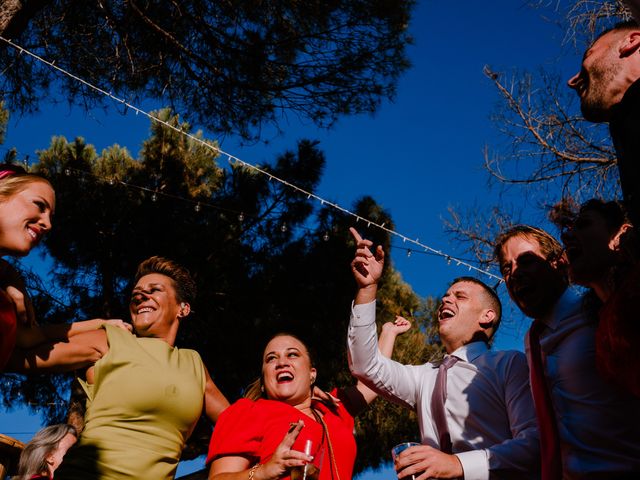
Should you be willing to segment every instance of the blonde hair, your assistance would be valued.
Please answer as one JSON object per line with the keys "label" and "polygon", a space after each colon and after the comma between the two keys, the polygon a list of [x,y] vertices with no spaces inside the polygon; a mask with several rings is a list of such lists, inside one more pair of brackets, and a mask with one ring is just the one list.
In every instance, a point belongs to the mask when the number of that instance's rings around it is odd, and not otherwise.
{"label": "blonde hair", "polygon": [[77,438],[77,432],[73,426],[66,424],[59,424],[46,427],[39,431],[25,447],[20,456],[18,467],[18,474],[11,479],[14,480],[29,480],[32,476],[41,474],[48,471],[47,457],[58,448],[61,441],[66,435],[71,434]]}
{"label": "blonde hair", "polygon": [[[53,187],[47,179],[38,175],[28,173],[18,170],[5,177],[0,178],[0,202],[6,201],[14,195],[20,192],[26,188],[31,184],[36,183],[44,183],[48,185],[53,189]],[[0,169],[2,169],[2,165],[0,165]]]}

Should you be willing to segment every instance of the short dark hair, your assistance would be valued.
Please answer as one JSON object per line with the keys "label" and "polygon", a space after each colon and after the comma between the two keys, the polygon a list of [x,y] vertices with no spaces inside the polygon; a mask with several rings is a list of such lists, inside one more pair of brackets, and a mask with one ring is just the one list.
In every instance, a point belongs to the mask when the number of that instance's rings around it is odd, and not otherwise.
{"label": "short dark hair", "polygon": [[486,336],[489,341],[495,334],[501,322],[502,312],[502,304],[495,290],[477,278],[469,276],[462,276],[454,279],[450,284],[450,286],[460,282],[468,282],[481,286],[485,294],[485,299],[488,306],[496,312],[496,317],[493,323],[491,335]]}
{"label": "short dark hair", "polygon": [[597,36],[592,44],[596,42],[605,35],[611,32],[618,31],[627,31],[636,30],[640,29],[640,25],[637,21],[633,19],[622,21],[617,23],[611,27],[604,30]]}
{"label": "short dark hair", "polygon": [[174,261],[158,256],[154,256],[145,260],[139,264],[135,277],[134,282],[136,282],[142,277],[146,275],[155,273],[164,275],[168,277],[172,280],[176,293],[176,301],[181,302],[191,303],[196,299],[197,289],[196,284],[187,269]]}

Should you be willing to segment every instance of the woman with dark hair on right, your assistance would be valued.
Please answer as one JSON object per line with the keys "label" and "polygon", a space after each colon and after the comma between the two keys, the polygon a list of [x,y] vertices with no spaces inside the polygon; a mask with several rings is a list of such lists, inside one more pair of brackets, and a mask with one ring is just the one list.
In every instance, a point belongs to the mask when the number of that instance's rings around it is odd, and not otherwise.
{"label": "woman with dark hair on right", "polygon": [[[293,472],[311,462],[317,448],[321,445],[323,453],[318,477],[307,473],[303,478],[326,480],[351,480],[356,454],[353,417],[375,399],[376,394],[361,383],[344,389],[334,389],[331,393],[341,400],[334,410],[312,397],[317,373],[307,346],[296,336],[285,333],[274,335],[264,348],[261,377],[248,391],[243,399],[239,400],[222,413],[212,436],[207,461],[210,465],[209,480],[271,480],[295,478]],[[397,317],[395,322],[384,324],[378,347],[384,355],[391,356],[396,336],[408,330],[410,323],[402,317]],[[311,456],[304,453],[305,443],[310,440],[313,445]]]}
{"label": "woman with dark hair on right", "polygon": [[569,272],[572,282],[592,289],[602,305],[598,313],[599,321],[596,336],[596,356],[598,369],[603,378],[640,398],[640,323],[637,319],[637,313],[640,302],[640,272],[634,227],[630,224],[621,205],[614,201],[605,202],[598,199],[592,199],[582,204],[576,217],[565,223],[562,238],[569,262]]}
{"label": "woman with dark hair on right", "polygon": [[71,425],[63,424],[47,426],[35,434],[35,435],[27,444],[21,454],[18,466],[18,474],[11,480],[52,480],[55,472],[69,448],[75,444],[77,440],[77,434],[75,429]]}

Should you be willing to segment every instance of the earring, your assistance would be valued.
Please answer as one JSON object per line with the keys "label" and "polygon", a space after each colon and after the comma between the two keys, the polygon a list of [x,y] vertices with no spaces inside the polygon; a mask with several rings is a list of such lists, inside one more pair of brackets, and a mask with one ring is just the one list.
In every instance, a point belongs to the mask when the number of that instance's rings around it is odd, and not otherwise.
{"label": "earring", "polygon": [[261,384],[260,389],[263,394],[265,391],[264,385]]}

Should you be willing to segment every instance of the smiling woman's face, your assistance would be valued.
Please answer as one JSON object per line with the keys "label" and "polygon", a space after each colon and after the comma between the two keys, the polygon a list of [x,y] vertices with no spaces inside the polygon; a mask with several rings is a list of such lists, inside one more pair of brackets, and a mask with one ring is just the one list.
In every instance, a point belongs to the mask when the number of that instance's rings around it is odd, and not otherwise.
{"label": "smiling woman's face", "polygon": [[310,357],[306,346],[296,338],[288,335],[281,335],[273,338],[267,345],[264,351],[262,369],[263,381],[266,394],[269,399],[282,401],[293,406],[299,405],[310,400],[311,396],[311,386],[315,380],[316,370],[311,365]]}
{"label": "smiling woman's face", "polygon": [[146,337],[162,337],[178,319],[180,307],[176,297],[176,291],[172,279],[165,275],[153,273],[140,278],[133,290],[130,305],[130,315],[135,329],[136,335]]}

